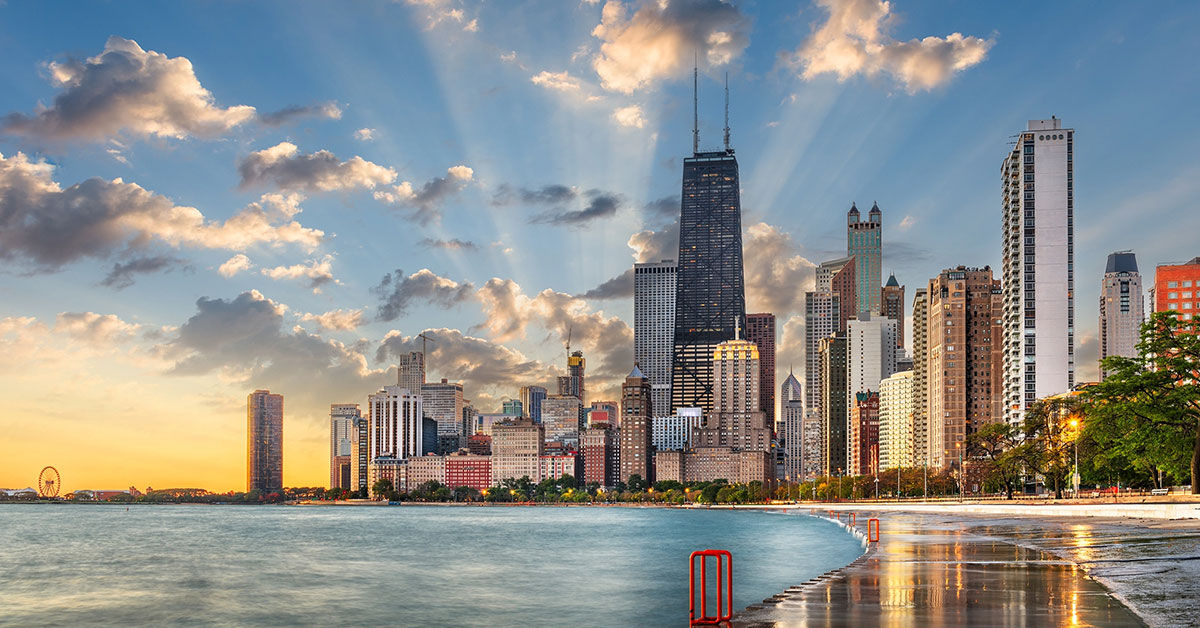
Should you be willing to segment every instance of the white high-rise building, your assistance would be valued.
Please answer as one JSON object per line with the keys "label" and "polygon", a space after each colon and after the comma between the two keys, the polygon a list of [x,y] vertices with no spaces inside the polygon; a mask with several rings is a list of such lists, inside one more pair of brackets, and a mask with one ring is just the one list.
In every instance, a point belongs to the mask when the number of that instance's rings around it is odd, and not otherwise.
{"label": "white high-rise building", "polygon": [[820,395],[816,392],[821,389],[821,383],[819,363],[819,344],[821,339],[828,337],[837,331],[840,305],[840,294],[827,291],[805,292],[805,380],[807,395],[805,399],[805,407],[812,410],[820,410]]}
{"label": "white high-rise building", "polygon": [[868,313],[860,313],[858,318],[849,320],[847,327],[847,408],[854,408],[856,393],[879,392],[879,384],[883,379],[892,375],[896,371],[897,355],[897,322],[892,319],[873,316]]}
{"label": "white high-rise building", "polygon": [[880,382],[879,410],[879,468],[883,470],[897,468],[910,468],[916,466],[914,452],[913,394],[913,370],[896,372]]}
{"label": "white high-rise building", "polygon": [[1063,129],[1061,120],[1052,117],[1048,120],[1030,120],[1002,164],[1003,215],[1003,259],[1004,345],[1003,403],[1004,419],[1013,424],[1022,421],[1026,407],[1038,399],[1067,392],[1074,386],[1074,317],[1073,129]]}
{"label": "white high-rise building", "polygon": [[913,381],[912,385],[913,397],[914,464],[921,467],[929,466],[931,459],[931,443],[942,443],[941,429],[934,430],[931,427],[929,417],[929,332],[928,328],[929,310],[928,287],[919,287],[915,293],[912,306],[912,317]]}
{"label": "white high-rise building", "polygon": [[361,416],[358,404],[331,404],[330,419],[330,488],[348,488],[357,489],[357,486],[351,486],[353,446],[358,437],[358,421]]}
{"label": "white high-rise building", "polygon": [[387,386],[378,392],[368,396],[369,426],[369,457],[372,461],[377,458],[390,458],[401,460],[422,455],[422,404],[421,397],[400,386]]}
{"label": "white high-rise building", "polygon": [[677,287],[677,265],[673,259],[655,263],[640,263],[634,265],[634,307],[635,361],[642,373],[651,381],[652,416],[668,416],[672,414],[671,399],[672,363],[673,359],[676,291]]}
{"label": "white high-rise building", "polygon": [[668,416],[657,416],[652,418],[652,443],[657,451],[684,450],[691,448],[691,438],[693,429],[701,427],[703,423],[702,408],[680,408],[675,414]]}
{"label": "white high-rise building", "polygon": [[781,427],[778,431],[783,435],[784,447],[784,480],[791,482],[801,482],[820,474],[823,458],[823,433],[821,428],[819,412],[806,410],[802,388],[794,373],[790,372],[781,387],[780,405],[781,411]]}
{"label": "white high-rise building", "polygon": [[[1135,254],[1130,251],[1114,252],[1109,255],[1100,294],[1100,359],[1113,356],[1136,357],[1141,328],[1145,316],[1141,276],[1138,270]],[[1102,367],[1101,372],[1102,379],[1108,375]]]}
{"label": "white high-rise building", "polygon": [[462,433],[463,428],[464,389],[462,383],[450,382],[443,378],[439,383],[424,383],[419,386],[418,390],[422,400],[422,408],[425,416],[435,420],[437,424],[437,431],[439,436],[470,436]]}

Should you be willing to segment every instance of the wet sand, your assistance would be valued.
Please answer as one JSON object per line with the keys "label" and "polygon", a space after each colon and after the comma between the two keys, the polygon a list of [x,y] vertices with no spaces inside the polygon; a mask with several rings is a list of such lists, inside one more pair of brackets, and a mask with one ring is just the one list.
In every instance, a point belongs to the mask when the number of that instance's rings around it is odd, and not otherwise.
{"label": "wet sand", "polygon": [[[1131,552],[1131,542],[1152,536],[1143,531],[1090,522],[1082,526],[1023,518],[986,519],[951,515],[889,513],[881,515],[880,542],[872,545],[868,553],[850,565],[817,580],[795,586],[760,605],[753,605],[737,615],[732,625],[743,628],[778,628],[862,626],[1143,626],[1148,625],[1075,562],[1086,555],[1094,562]],[[1145,613],[1153,625],[1195,625],[1195,579],[1169,586],[1192,609],[1182,624],[1180,614]],[[1113,556],[1096,555],[1102,539],[1117,540]],[[858,513],[858,529],[866,530],[866,513]],[[1090,554],[1073,554],[1082,547]]]}

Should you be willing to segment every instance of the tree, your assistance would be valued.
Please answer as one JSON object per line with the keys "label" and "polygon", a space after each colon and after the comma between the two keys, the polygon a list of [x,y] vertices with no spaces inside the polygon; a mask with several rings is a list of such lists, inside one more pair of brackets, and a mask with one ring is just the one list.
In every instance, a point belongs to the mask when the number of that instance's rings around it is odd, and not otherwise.
{"label": "tree", "polygon": [[647,483],[640,474],[631,474],[628,483],[628,489],[633,492],[644,491],[647,487]]}
{"label": "tree", "polygon": [[1074,440],[1074,429],[1070,424],[1070,417],[1078,417],[1081,403],[1077,397],[1062,395],[1038,400],[1027,408],[1023,425],[1024,441],[1014,450],[1014,454],[1030,467],[1053,481],[1056,499],[1062,499],[1063,481],[1070,468],[1071,453]]}
{"label": "tree", "polygon": [[1085,429],[1101,446],[1110,447],[1121,453],[1137,466],[1164,470],[1179,478],[1190,477],[1192,494],[1200,494],[1200,348],[1200,336],[1196,320],[1181,320],[1175,311],[1155,312],[1142,327],[1137,357],[1129,358],[1117,356],[1106,358],[1101,365],[1108,374],[1104,381],[1084,390]]}
{"label": "tree", "polygon": [[994,473],[1004,490],[1008,499],[1013,499],[1014,490],[1020,481],[1022,462],[1017,449],[1021,435],[1019,430],[1013,425],[1005,422],[986,425],[968,436],[967,445],[969,455],[983,457],[991,462]]}
{"label": "tree", "polygon": [[394,492],[394,486],[391,480],[386,478],[381,478],[374,483],[371,488],[372,493],[377,500],[387,497],[389,493]]}

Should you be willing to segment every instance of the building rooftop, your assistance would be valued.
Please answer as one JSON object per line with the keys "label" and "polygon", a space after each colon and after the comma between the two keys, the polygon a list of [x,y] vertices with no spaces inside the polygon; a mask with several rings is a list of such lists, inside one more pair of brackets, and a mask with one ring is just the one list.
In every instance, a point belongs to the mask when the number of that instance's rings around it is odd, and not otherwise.
{"label": "building rooftop", "polygon": [[1106,269],[1105,273],[1132,272],[1138,272],[1136,257],[1132,251],[1122,251],[1111,253],[1108,257]]}

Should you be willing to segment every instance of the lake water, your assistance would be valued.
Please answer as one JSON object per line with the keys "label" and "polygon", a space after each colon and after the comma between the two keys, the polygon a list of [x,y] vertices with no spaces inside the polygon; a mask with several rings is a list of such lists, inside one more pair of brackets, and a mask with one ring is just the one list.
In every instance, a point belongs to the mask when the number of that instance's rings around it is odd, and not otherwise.
{"label": "lake water", "polygon": [[831,523],[799,514],[646,508],[438,507],[133,506],[0,505],[0,626],[17,626],[687,626],[687,557],[695,549],[718,548],[733,552],[736,610],[851,561],[864,551],[858,541]]}

